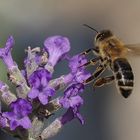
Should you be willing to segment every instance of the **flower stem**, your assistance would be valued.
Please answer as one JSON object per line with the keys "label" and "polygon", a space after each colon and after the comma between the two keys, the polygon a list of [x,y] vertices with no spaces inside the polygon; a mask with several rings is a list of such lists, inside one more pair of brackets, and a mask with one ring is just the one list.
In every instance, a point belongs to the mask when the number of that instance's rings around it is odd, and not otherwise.
{"label": "flower stem", "polygon": [[19,67],[15,66],[11,68],[8,73],[9,73],[9,77],[13,84],[14,83],[16,85],[17,89],[16,88],[17,92],[18,97],[22,98],[26,98],[27,95],[30,89],[27,85],[27,83],[24,77],[21,73],[21,71],[17,68]]}

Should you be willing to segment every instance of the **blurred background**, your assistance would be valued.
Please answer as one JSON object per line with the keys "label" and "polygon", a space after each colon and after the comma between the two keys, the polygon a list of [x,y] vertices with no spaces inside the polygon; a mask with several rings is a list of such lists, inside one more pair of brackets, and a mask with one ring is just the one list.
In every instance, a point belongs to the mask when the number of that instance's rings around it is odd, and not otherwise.
{"label": "blurred background", "polygon": [[[23,66],[23,60],[25,56],[24,50],[29,46],[34,47],[38,46],[43,47],[43,42],[45,38],[54,35],[61,35],[66,36],[70,39],[71,45],[71,55],[74,55],[88,48],[93,46],[93,40],[95,33],[81,25],[85,23],[97,29],[97,30],[108,29],[112,30],[116,35],[126,43],[140,43],[140,1],[138,0],[89,0],[72,0],[68,1],[64,0],[15,0],[10,1],[8,0],[0,0],[0,46],[3,46],[8,36],[13,35],[16,42],[13,52],[13,56],[21,69]],[[86,140],[84,139],[93,140],[140,140],[140,93],[139,95],[140,87],[139,85],[140,81],[140,76],[139,72],[140,68],[140,57],[130,57],[129,60],[132,66],[135,76],[135,85],[133,93],[128,99],[124,99],[121,95],[118,94],[115,84],[113,84],[97,89],[93,92],[92,84],[88,86],[83,94],[83,97],[85,102],[81,111],[86,121],[85,125],[81,126],[79,122],[75,120],[65,126],[59,134],[50,140],[60,140],[64,139],[71,140]],[[66,70],[62,69],[63,63],[60,63],[55,70],[54,77],[57,77],[69,71],[66,66]],[[7,82],[6,72],[2,63],[0,63],[0,79]],[[0,131],[0,140],[17,140]],[[92,66],[89,71],[95,71]]]}

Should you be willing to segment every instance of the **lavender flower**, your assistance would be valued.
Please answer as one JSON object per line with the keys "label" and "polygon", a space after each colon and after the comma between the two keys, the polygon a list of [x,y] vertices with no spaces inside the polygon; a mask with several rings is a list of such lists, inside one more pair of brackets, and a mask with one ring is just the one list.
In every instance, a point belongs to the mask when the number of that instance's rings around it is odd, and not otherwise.
{"label": "lavender flower", "polygon": [[49,55],[49,57],[47,65],[51,65],[53,68],[59,60],[67,53],[68,53],[70,49],[70,45],[69,41],[66,37],[58,36],[52,36],[54,37],[50,37],[46,39],[44,43],[45,49],[48,53]]}
{"label": "lavender flower", "polygon": [[63,125],[68,122],[75,118],[76,118],[82,123],[80,124],[84,124],[84,121],[82,117],[79,112],[79,109],[82,104],[83,106],[83,99],[77,94],[83,91],[84,87],[82,84],[74,84],[72,85],[66,89],[66,91],[64,93],[64,97],[60,98],[60,103],[64,108],[68,109],[66,113],[62,116],[61,121]]}
{"label": "lavender flower", "polygon": [[[22,74],[20,70],[19,70],[17,65],[14,61],[11,54],[11,51],[14,44],[14,40],[12,36],[10,36],[7,41],[5,47],[0,49],[0,57],[6,66],[8,70],[8,77],[12,83],[14,83],[17,87],[17,93],[18,91],[17,95],[20,97],[26,98],[28,90],[29,90],[29,86],[28,88],[25,78]],[[19,91],[20,89],[20,93]],[[19,93],[21,94],[18,94]]]}
{"label": "lavender flower", "polygon": [[[0,81],[0,101],[4,102],[10,110],[10,111],[1,112],[1,107],[0,110],[0,128],[2,128],[6,131],[11,134],[16,134],[19,138],[28,140],[47,139],[55,135],[59,132],[63,125],[71,121],[76,118],[80,121],[81,124],[84,124],[84,120],[80,113],[80,107],[83,105],[84,101],[80,95],[84,90],[85,87],[84,82],[90,75],[90,73],[86,71],[84,66],[81,66],[87,62],[87,60],[84,55],[79,54],[72,57],[69,56],[68,53],[70,49],[70,45],[69,41],[66,37],[58,36],[54,36],[50,37],[45,40],[44,45],[45,46],[42,50],[38,47],[31,49],[31,47],[28,47],[27,52],[28,53],[26,59],[24,59],[24,66],[25,66],[23,70],[19,70],[18,65],[14,61],[11,55],[11,50],[14,44],[14,40],[12,36],[10,36],[7,41],[5,47],[0,49],[0,57],[6,66],[8,70],[8,77],[12,83],[16,86],[16,94],[12,93],[9,88],[8,85]],[[60,61],[63,61],[64,58],[68,61],[68,65],[70,69],[70,72],[55,79],[51,78],[53,77],[54,66]],[[68,110],[64,114],[54,120],[48,127],[43,130],[45,118],[47,119],[56,111],[61,108]],[[64,95],[60,95],[61,97],[53,99],[55,95],[59,89],[63,89]],[[24,135],[22,132],[23,128],[27,135]],[[36,101],[38,102],[31,102]]]}
{"label": "lavender flower", "polygon": [[20,99],[20,98],[15,101],[16,102],[11,103],[10,108],[13,111],[9,112],[4,112],[2,115],[9,120],[10,124],[10,128],[11,130],[15,130],[18,126],[22,126],[23,128],[27,129],[31,127],[31,122],[28,116],[32,111],[32,107],[30,103],[26,100],[24,99]]}
{"label": "lavender flower", "polygon": [[49,72],[45,69],[38,69],[40,70],[35,70],[37,71],[33,72],[31,76],[30,76],[28,81],[31,87],[39,88],[40,86],[44,86],[43,87],[47,85],[51,78],[51,76],[50,72]]}
{"label": "lavender flower", "polygon": [[83,92],[84,88],[84,85],[80,83],[74,83],[68,87],[64,92],[64,97],[68,98],[74,96],[78,95],[78,94]]}
{"label": "lavender flower", "polygon": [[15,67],[15,64],[12,58],[11,54],[11,50],[14,44],[14,40],[12,36],[10,36],[7,41],[5,45],[5,47],[0,49],[0,57],[3,61],[7,67],[9,69],[13,67],[14,65]]}
{"label": "lavender flower", "polygon": [[49,81],[51,77],[51,74],[45,69],[41,69],[36,71],[29,77],[29,83],[32,88],[31,89],[28,95],[28,97],[32,99],[36,99],[38,96],[39,101],[44,105],[45,105],[49,102],[50,98],[54,95],[55,91],[54,88],[49,87],[48,84]]}
{"label": "lavender flower", "polygon": [[72,57],[67,56],[68,64],[69,64],[70,72],[69,74],[63,76],[64,81],[63,79],[65,85],[68,85],[74,83],[83,83],[85,80],[91,76],[91,74],[85,70],[85,67],[81,66],[87,62],[87,60],[84,55],[79,54],[77,55],[76,55]]}
{"label": "lavender flower", "polygon": [[79,114],[79,110],[80,106],[76,106],[75,108],[71,108],[73,107],[68,108],[67,112],[62,116],[60,120],[63,125],[69,122],[75,118],[76,118],[81,122],[79,123],[84,124],[84,120],[80,113]]}
{"label": "lavender flower", "polygon": [[73,57],[68,59],[69,61],[69,67],[71,70],[71,75],[75,76],[73,77],[73,81],[79,83],[83,83],[87,78],[91,76],[91,74],[89,72],[85,71],[85,68],[81,66],[87,62],[87,60],[84,55],[79,54],[75,56],[73,56]]}
{"label": "lavender flower", "polygon": [[68,59],[69,61],[69,68],[71,69],[71,73],[76,73],[79,69],[79,71],[84,70],[84,67],[79,67],[81,66],[87,62],[87,60],[84,55],[79,54],[77,55],[76,55]]}

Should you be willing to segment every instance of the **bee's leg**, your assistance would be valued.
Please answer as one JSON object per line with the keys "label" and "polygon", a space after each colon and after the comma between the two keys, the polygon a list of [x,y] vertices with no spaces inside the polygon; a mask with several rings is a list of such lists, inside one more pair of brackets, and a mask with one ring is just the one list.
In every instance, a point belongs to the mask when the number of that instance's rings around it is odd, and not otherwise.
{"label": "bee's leg", "polygon": [[87,84],[94,80],[95,79],[100,75],[101,75],[106,68],[106,65],[102,66],[104,65],[99,65],[96,69],[94,73],[87,79],[83,82],[86,84]]}
{"label": "bee's leg", "polygon": [[79,67],[85,66],[94,65],[98,62],[99,62],[100,58],[101,57],[97,57],[97,58],[92,59],[86,63]]}
{"label": "bee's leg", "polygon": [[96,87],[100,87],[105,85],[108,84],[112,83],[115,79],[116,78],[112,75],[113,76],[109,76],[97,79],[93,85],[94,89]]}
{"label": "bee's leg", "polygon": [[90,53],[91,51],[95,54],[98,54],[99,52],[99,50],[95,48],[92,48],[88,49],[81,53],[81,55],[86,55]]}
{"label": "bee's leg", "polygon": [[92,48],[88,49],[81,53],[81,55],[85,55],[89,54],[92,50]]}
{"label": "bee's leg", "polygon": [[97,47],[95,48],[93,48],[92,51],[95,55],[98,55],[99,53],[99,48]]}

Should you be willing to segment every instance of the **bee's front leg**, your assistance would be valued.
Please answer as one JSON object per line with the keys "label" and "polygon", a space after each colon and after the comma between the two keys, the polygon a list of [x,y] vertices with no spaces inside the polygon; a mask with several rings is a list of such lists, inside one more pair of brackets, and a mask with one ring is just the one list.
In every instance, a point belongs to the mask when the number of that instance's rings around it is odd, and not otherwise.
{"label": "bee's front leg", "polygon": [[99,52],[100,51],[96,48],[92,48],[88,49],[81,53],[81,55],[86,55],[90,53],[91,51],[95,54],[98,54]]}
{"label": "bee's front leg", "polygon": [[97,79],[93,85],[94,88],[104,86],[104,85],[112,83],[115,79],[116,78],[112,75],[113,76],[108,76],[101,78]]}
{"label": "bee's front leg", "polygon": [[87,84],[91,82],[103,73],[104,70],[106,69],[107,65],[99,65],[96,69],[94,73],[87,79],[83,82],[86,84]]}
{"label": "bee's front leg", "polygon": [[86,63],[80,66],[80,67],[85,66],[93,65],[97,64],[98,61],[99,63],[100,57],[98,57],[93,59],[92,59]]}

